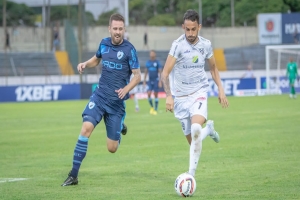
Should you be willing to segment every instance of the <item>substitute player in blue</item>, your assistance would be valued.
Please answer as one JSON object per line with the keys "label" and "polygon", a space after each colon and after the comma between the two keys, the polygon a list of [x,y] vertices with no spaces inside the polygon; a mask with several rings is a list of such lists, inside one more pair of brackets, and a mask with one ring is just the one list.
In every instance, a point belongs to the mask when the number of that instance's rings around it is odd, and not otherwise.
{"label": "substitute player in blue", "polygon": [[[150,114],[155,115],[157,115],[158,104],[159,102],[158,95],[158,91],[162,86],[161,79],[160,81],[160,76],[162,69],[162,67],[160,63],[156,58],[156,54],[154,50],[151,50],[150,53],[150,61],[149,59],[146,63],[146,67],[144,79],[144,83],[143,81],[144,86],[146,85],[146,81],[148,73],[149,73],[148,88],[147,92],[148,94],[148,100],[151,107],[150,110]],[[153,101],[151,97],[152,90],[154,92],[155,102],[155,107],[153,107]]]}
{"label": "substitute player in blue", "polygon": [[[77,185],[78,183],[78,174],[80,166],[86,154],[90,135],[98,123],[103,119],[106,127],[107,137],[107,148],[110,153],[115,153],[117,150],[121,140],[121,134],[126,135],[127,131],[127,128],[124,123],[125,114],[125,100],[129,98],[129,91],[135,87],[140,82],[141,78],[140,68],[135,48],[129,41],[123,40],[125,29],[123,16],[118,14],[114,14],[110,16],[109,27],[109,31],[111,36],[102,40],[97,51],[95,56],[83,63],[78,64],[77,68],[80,74],[87,67],[96,67],[102,59],[102,72],[97,89],[93,93],[88,104],[82,114],[83,122],[81,130],[74,152],[72,169],[69,174],[67,179],[63,182],[62,186]],[[130,80],[131,74],[135,76]]]}

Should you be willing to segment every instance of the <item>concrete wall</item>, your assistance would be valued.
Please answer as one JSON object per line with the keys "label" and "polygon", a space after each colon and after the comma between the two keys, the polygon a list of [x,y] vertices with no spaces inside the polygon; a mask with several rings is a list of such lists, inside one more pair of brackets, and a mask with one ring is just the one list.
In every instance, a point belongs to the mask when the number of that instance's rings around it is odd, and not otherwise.
{"label": "concrete wall", "polygon": [[[212,42],[214,48],[242,47],[258,43],[257,27],[248,27],[226,28],[208,28],[204,27],[200,32],[200,35],[208,39]],[[182,27],[157,27],[135,26],[130,26],[127,28],[129,35],[130,41],[134,44],[137,50],[146,50],[143,44],[144,33],[148,32],[148,43],[149,49],[164,50],[169,50],[171,43],[183,33]],[[11,27],[8,28],[11,38],[11,44],[13,52],[39,52],[50,51],[51,43],[51,30],[47,29],[46,34],[44,28],[36,28],[36,29],[24,27],[19,27],[13,31]],[[108,27],[99,26],[95,27],[90,27],[87,31],[88,51],[95,51],[98,47],[99,43],[102,38],[109,36]],[[0,51],[3,51],[3,48],[5,40],[3,27],[0,27]],[[61,45],[63,51],[64,49],[64,28],[61,26],[60,31]],[[74,27],[74,31],[77,33],[77,27]]]}

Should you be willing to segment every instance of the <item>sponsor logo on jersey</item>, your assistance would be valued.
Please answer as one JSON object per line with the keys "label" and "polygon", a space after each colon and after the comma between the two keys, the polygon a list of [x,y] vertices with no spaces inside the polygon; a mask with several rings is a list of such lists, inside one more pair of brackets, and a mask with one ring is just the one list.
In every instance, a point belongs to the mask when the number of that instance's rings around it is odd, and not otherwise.
{"label": "sponsor logo on jersey", "polygon": [[206,100],[206,97],[199,97],[195,100],[199,101],[203,101]]}
{"label": "sponsor logo on jersey", "polygon": [[153,64],[154,67],[157,67],[157,63],[155,61]]}
{"label": "sponsor logo on jersey", "polygon": [[193,56],[192,61],[194,63],[198,63],[198,56]]}
{"label": "sponsor logo on jersey", "polygon": [[125,54],[121,51],[120,50],[117,54],[117,58],[120,60],[123,56]]}
{"label": "sponsor logo on jersey", "polygon": [[199,52],[203,55],[204,53],[204,48],[199,48]]}
{"label": "sponsor logo on jersey", "polygon": [[88,105],[89,109],[93,109],[95,105],[95,103],[93,102],[89,102],[89,103]]}
{"label": "sponsor logo on jersey", "polygon": [[184,53],[191,53],[189,52],[191,51],[188,50],[184,51]]}

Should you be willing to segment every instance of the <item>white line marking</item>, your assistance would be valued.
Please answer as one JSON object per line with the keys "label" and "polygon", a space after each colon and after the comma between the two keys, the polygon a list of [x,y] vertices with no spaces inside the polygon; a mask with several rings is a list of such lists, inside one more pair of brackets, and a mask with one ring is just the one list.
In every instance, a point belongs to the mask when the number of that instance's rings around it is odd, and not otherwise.
{"label": "white line marking", "polygon": [[29,179],[27,178],[0,178],[0,183],[10,182],[23,181]]}

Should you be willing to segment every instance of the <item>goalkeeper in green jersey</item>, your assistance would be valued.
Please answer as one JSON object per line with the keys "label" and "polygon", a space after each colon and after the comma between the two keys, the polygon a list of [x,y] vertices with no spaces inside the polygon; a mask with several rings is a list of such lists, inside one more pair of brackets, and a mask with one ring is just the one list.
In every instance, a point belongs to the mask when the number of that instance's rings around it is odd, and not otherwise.
{"label": "goalkeeper in green jersey", "polygon": [[295,81],[296,80],[298,76],[297,67],[297,63],[293,61],[293,59],[291,56],[290,61],[287,65],[287,77],[289,78],[290,88],[290,98],[296,98],[296,94],[294,85]]}

